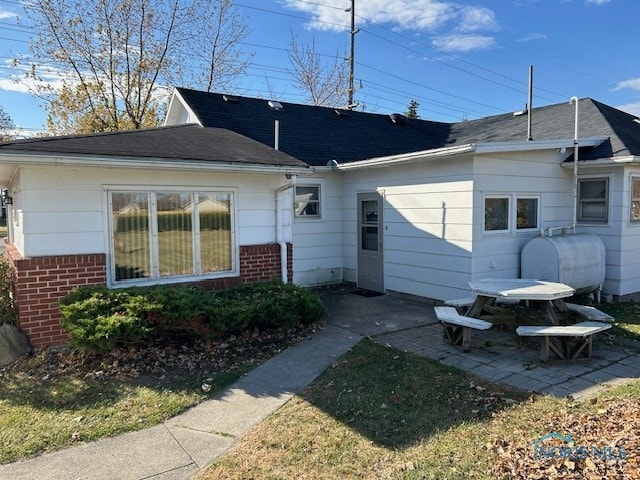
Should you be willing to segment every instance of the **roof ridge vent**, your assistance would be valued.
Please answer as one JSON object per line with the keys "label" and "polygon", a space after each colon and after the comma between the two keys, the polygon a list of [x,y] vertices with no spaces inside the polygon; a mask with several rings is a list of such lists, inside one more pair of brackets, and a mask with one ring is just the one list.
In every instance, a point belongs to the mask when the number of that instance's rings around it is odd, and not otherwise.
{"label": "roof ridge vent", "polygon": [[398,113],[392,113],[394,114],[389,115],[389,117],[392,122],[393,123],[397,125],[404,126],[409,125],[409,120],[405,115]]}
{"label": "roof ridge vent", "polygon": [[226,103],[235,104],[239,103],[239,101],[238,97],[236,97],[228,95],[223,95],[223,99]]}
{"label": "roof ridge vent", "polygon": [[281,110],[283,109],[283,105],[279,102],[273,100],[269,100],[267,103],[270,109],[271,108],[273,110]]}

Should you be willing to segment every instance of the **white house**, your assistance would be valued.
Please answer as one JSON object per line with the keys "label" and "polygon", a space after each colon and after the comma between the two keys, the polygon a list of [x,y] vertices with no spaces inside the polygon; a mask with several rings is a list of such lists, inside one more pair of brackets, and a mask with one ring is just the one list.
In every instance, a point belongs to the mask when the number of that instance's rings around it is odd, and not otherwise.
{"label": "white house", "polygon": [[104,284],[112,286],[201,281],[213,288],[276,277],[299,284],[312,285],[349,281],[369,290],[402,292],[442,300],[467,295],[470,280],[488,277],[519,277],[521,247],[548,227],[572,227],[576,205],[576,231],[595,233],[606,245],[604,292],[624,300],[640,293],[640,125],[635,117],[590,99],[580,100],[577,202],[573,191],[574,105],[562,104],[532,110],[530,141],[526,117],[509,114],[452,124],[277,102],[176,89],[163,128],[140,131],[17,141],[0,144],[0,184],[4,184],[9,205],[9,256],[18,273],[19,324],[38,348],[65,340],[55,302],[77,284]]}

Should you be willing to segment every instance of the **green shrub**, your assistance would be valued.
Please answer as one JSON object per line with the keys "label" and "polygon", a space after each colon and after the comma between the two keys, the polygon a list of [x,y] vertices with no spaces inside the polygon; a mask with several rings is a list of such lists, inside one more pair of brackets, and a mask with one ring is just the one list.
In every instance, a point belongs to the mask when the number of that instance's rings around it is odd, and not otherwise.
{"label": "green shrub", "polygon": [[109,290],[103,287],[78,288],[72,292],[60,302],[60,308],[63,318],[62,327],[70,333],[72,343],[77,346],[89,348],[98,351],[106,351],[117,345],[124,344],[138,343],[146,339],[151,330],[148,324],[148,318],[151,313],[159,310],[161,305],[151,302],[143,292],[137,293],[133,290]]}
{"label": "green shrub", "polygon": [[13,298],[14,278],[14,274],[12,266],[6,257],[0,254],[0,325],[6,323],[14,323],[15,319],[15,315]]}
{"label": "green shrub", "polygon": [[62,326],[70,332],[72,341],[75,345],[101,351],[107,350],[116,345],[140,342],[151,337],[168,339],[172,337],[195,336],[220,337],[255,329],[262,330],[277,329],[286,331],[318,321],[323,313],[323,306],[315,293],[301,287],[273,282],[239,286],[219,292],[206,292],[199,287],[187,286],[178,287],[170,286],[109,290],[103,287],[79,288],[70,293],[60,304],[63,321]]}

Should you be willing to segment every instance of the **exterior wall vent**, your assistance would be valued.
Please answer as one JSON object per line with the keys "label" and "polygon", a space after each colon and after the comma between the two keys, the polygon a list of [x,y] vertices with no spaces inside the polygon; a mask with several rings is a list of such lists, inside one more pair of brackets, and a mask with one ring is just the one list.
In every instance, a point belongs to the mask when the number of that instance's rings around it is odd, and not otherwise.
{"label": "exterior wall vent", "polygon": [[227,103],[233,104],[237,104],[239,101],[240,100],[236,97],[235,97],[228,95],[223,95],[223,100]]}
{"label": "exterior wall vent", "polygon": [[394,113],[389,116],[392,122],[393,123],[397,125],[404,126],[409,125],[409,119],[405,116],[401,114],[397,113]]}
{"label": "exterior wall vent", "polygon": [[283,105],[279,102],[271,100],[270,99],[267,103],[270,109],[271,108],[273,110],[279,110],[283,109]]}

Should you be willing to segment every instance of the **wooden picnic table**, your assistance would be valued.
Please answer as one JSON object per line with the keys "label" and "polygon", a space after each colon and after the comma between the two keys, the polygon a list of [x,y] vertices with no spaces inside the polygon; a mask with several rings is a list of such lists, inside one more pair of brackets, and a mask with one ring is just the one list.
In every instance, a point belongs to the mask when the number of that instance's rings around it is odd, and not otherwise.
{"label": "wooden picnic table", "polygon": [[476,294],[476,299],[465,315],[479,319],[484,310],[495,310],[494,304],[498,298],[517,300],[536,301],[541,307],[545,318],[549,325],[559,325],[556,310],[563,312],[569,311],[563,299],[571,296],[576,292],[573,288],[565,284],[531,279],[485,279],[468,283],[470,287]]}

